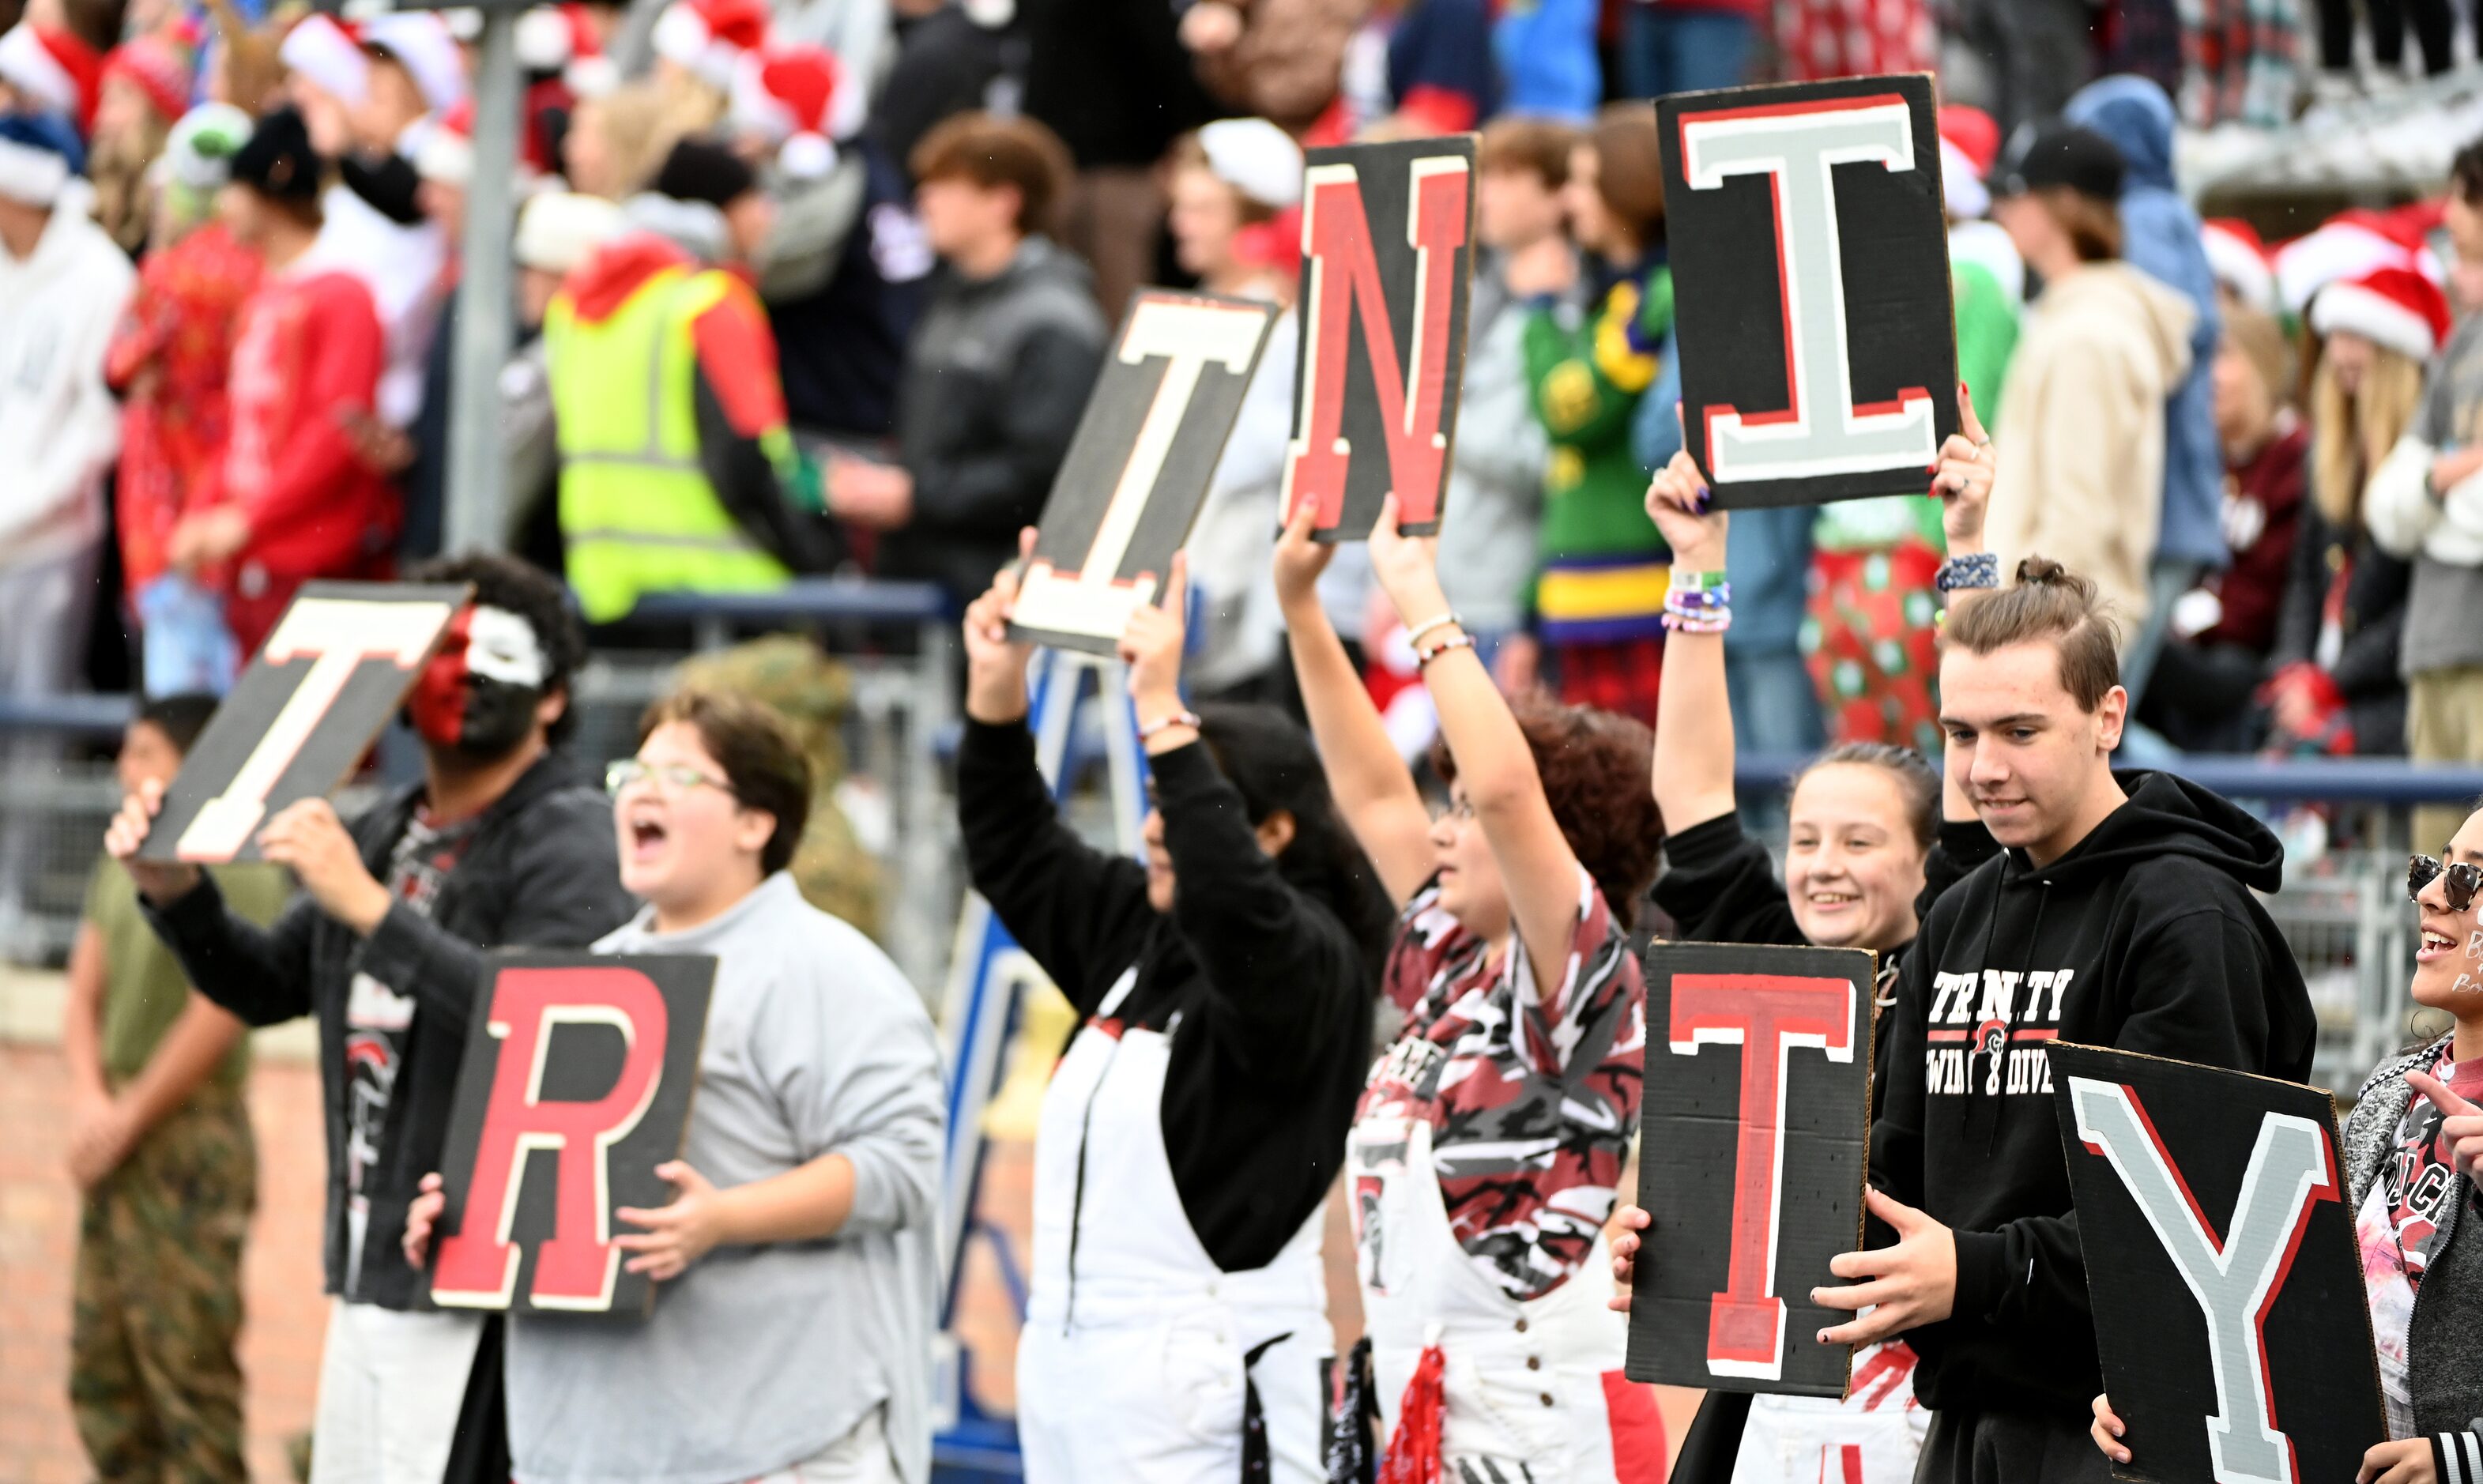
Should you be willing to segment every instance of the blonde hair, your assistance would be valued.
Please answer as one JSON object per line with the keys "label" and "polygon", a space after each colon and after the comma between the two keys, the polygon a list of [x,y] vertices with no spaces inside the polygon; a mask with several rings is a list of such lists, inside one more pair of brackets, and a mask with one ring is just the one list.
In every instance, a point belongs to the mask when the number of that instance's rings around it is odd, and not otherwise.
{"label": "blonde hair", "polygon": [[730,101],[726,93],[683,67],[659,68],[654,84],[659,101],[658,125],[667,137],[667,146],[682,138],[715,132],[726,118]]}
{"label": "blonde hair", "polygon": [[611,180],[603,184],[606,194],[621,199],[647,187],[681,134],[668,127],[664,98],[652,84],[633,83],[581,103],[573,126],[592,130],[602,145]]}
{"label": "blonde hair", "polygon": [[163,152],[172,125],[149,106],[132,138],[129,134],[97,134],[89,162],[89,174],[94,190],[94,220],[123,252],[134,254],[148,243],[153,215],[153,194],[147,178],[150,167]]}
{"label": "blonde hair", "polygon": [[2312,496],[2319,514],[2333,525],[2358,529],[2364,484],[2413,421],[2422,397],[2424,369],[2420,363],[2393,350],[2379,347],[2358,391],[2350,395],[2338,384],[2329,358],[2322,355],[2313,373],[2309,398],[2313,449]]}

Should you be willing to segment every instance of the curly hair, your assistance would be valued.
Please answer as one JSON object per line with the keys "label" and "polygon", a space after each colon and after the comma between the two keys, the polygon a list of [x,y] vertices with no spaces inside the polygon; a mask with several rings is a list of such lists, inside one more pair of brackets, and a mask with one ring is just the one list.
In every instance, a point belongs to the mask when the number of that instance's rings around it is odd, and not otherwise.
{"label": "curly hair", "polygon": [[[1595,708],[1529,698],[1512,702],[1510,709],[1532,752],[1547,802],[1572,852],[1594,880],[1615,919],[1626,930],[1635,925],[1640,902],[1653,882],[1665,830],[1649,785],[1654,733],[1635,719]],[[1432,747],[1431,762],[1444,781],[1454,783],[1456,764],[1443,738]]]}

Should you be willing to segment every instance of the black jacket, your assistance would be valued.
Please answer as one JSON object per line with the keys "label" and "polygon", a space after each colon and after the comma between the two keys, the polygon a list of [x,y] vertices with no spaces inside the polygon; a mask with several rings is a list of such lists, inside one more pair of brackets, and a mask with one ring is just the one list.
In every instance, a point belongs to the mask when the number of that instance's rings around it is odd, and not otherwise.
{"label": "black jacket", "polygon": [[2041,870],[2014,848],[1975,870],[1935,904],[1900,975],[1898,1003],[1881,1022],[1890,1039],[1888,1084],[1871,1140],[1872,1181],[1955,1231],[1957,1281],[1953,1316],[1906,1336],[1919,1355],[1916,1393],[1932,1409],[2017,1411],[2080,1422],[2101,1385],[2079,1241],[2044,1047],[2057,1038],[2299,1080],[2309,1070],[2315,1026],[2299,968],[2274,922],[2253,894],[2281,885],[2282,847],[2266,828],[2227,801],[2168,774],[2122,774],[2129,799],[2073,849]]}
{"label": "black jacket", "polygon": [[1085,266],[1045,238],[1028,238],[1009,266],[989,279],[969,280],[944,269],[910,348],[896,410],[900,458],[913,479],[913,519],[884,542],[881,570],[887,575],[938,581],[961,603],[983,592],[999,568],[1016,554],[1019,530],[1037,521],[1102,362],[1107,332]]}
{"label": "black jacket", "polygon": [[2336,572],[2351,560],[2340,619],[2341,646],[2330,672],[2355,726],[2357,755],[2391,756],[2404,755],[2407,690],[2398,664],[2413,567],[2382,550],[2365,530],[2351,530],[2325,519],[2312,500],[2306,500],[2270,663],[2272,669],[2314,658],[2327,596]]}
{"label": "black jacket", "polygon": [[1148,759],[1180,888],[1171,915],[1157,914],[1147,900],[1144,866],[1086,845],[1059,820],[1025,726],[968,723],[958,760],[959,808],[972,884],[1084,1019],[1128,970],[1137,978],[1114,1018],[1131,1026],[1173,1031],[1160,1124],[1175,1185],[1198,1239],[1224,1272],[1263,1267],[1325,1200],[1372,1058],[1375,981],[1352,936],[1336,914],[1286,882],[1256,841],[1241,796],[1197,742]]}
{"label": "black jacket", "polygon": [[[423,1175],[438,1171],[457,1075],[488,947],[583,947],[626,922],[636,905],[620,885],[610,808],[601,792],[579,782],[558,755],[548,755],[527,769],[484,814],[478,832],[443,884],[427,919],[399,902],[365,941],[302,894],[264,931],[227,909],[211,880],[147,915],[200,992],[254,1026],[315,1014],[319,1024],[329,1170],[325,1253],[328,1291],[395,1311],[427,1307],[420,1277],[399,1251],[406,1211]],[[362,971],[416,1002],[375,1163],[366,1185],[369,1212],[360,1283],[346,1294],[346,1011],[352,981]],[[419,784],[395,794],[348,825],[366,868],[385,881],[390,855],[423,795]]]}

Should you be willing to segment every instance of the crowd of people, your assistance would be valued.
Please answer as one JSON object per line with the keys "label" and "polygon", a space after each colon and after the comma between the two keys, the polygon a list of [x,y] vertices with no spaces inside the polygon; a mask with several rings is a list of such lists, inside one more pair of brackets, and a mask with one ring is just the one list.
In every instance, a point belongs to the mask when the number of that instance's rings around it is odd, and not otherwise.
{"label": "crowd of people", "polygon": [[[1055,0],[675,0],[654,20],[650,75],[624,78],[625,11],[582,2],[524,14],[519,158],[478,159],[462,18],[32,0],[0,39],[1,695],[43,697],[129,672],[124,790],[70,958],[71,1170],[84,1193],[70,1399],[100,1476],[241,1479],[238,1263],[253,1187],[244,1029],[314,1019],[325,1095],[329,1319],[310,1467],[314,1482],[927,1479],[943,1116],[933,1027],[896,967],[788,877],[820,783],[787,719],[729,686],[693,684],[654,704],[601,786],[568,755],[573,677],[649,593],[742,593],[842,570],[935,583],[964,615],[961,832],[973,883],[1079,1014],[1039,1124],[1019,1432],[1036,1484],[1210,1477],[1646,1480],[1672,1451],[1649,1394],[1618,1374],[1642,1212],[1625,1205],[1647,1028],[1636,945],[1647,934],[1880,952],[1871,1242],[1817,1278],[1868,1381],[1842,1404],[1711,1396],[1681,1448],[1683,1480],[2104,1478],[2120,1427],[2102,1390],[2051,1100],[2021,1069],[2051,1035],[2300,1079],[2314,1031],[2301,972],[2263,907],[2286,848],[2246,811],[2144,764],[2184,749],[2483,760],[2483,656],[2466,622],[2483,560],[2483,144],[2462,152],[2438,202],[2342,216],[2282,245],[2185,205],[2172,175],[2177,129],[2289,112],[2295,49],[2285,9],[2043,0],[1620,4],[1460,0],[1212,0],[1097,13]],[[1927,491],[1725,516],[1685,450],[1654,93],[1758,79],[1919,69],[1938,61],[1955,319],[1961,423]],[[427,1296],[449,1100],[489,947],[712,954],[720,966],[673,1201],[617,1213],[627,1261],[659,1288],[637,1325],[438,1311]],[[1007,635],[1017,570],[1129,293],[1150,281],[1266,299],[1282,309],[1162,607],[1141,607],[1120,645],[1153,786],[1143,862],[1097,852],[1058,820],[1027,728],[1027,651]],[[1283,502],[1306,147],[1480,128],[1471,332],[1442,533],[1323,545]],[[2433,810],[2411,876],[2425,940],[2412,993],[2456,1027],[2366,1088],[2350,1138],[2390,1429],[2364,1484],[2426,1484],[2483,1443],[2483,1362],[2414,1294],[2468,1283],[2483,1029],[2470,973],[2483,818]],[[178,757],[305,581],[398,575],[475,590],[408,706],[420,774],[351,821],[312,799],[267,822],[260,867],[200,871],[138,855]],[[447,461],[467,189],[479,170],[515,172],[518,342],[497,383],[509,500],[494,557],[451,552]],[[1321,1212],[1335,1188],[1350,1208],[1368,1351],[1333,1353]],[[1814,756],[1790,790],[1781,850],[1748,831],[1731,783],[1738,750]],[[0,828],[0,939],[23,890],[24,832]],[[2320,11],[2332,92],[2355,66],[2351,13]]]}

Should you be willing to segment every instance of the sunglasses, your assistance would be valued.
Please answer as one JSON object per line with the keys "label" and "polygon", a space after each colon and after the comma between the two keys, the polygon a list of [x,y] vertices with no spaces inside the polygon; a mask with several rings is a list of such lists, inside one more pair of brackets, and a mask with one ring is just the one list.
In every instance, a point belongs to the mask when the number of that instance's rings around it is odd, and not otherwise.
{"label": "sunglasses", "polygon": [[2483,890],[2483,867],[2466,863],[2445,865],[2435,857],[2416,855],[2410,858],[2407,878],[2409,899],[2416,899],[2434,881],[2445,875],[2444,894],[2449,911],[2462,914],[2472,906],[2479,890]]}

